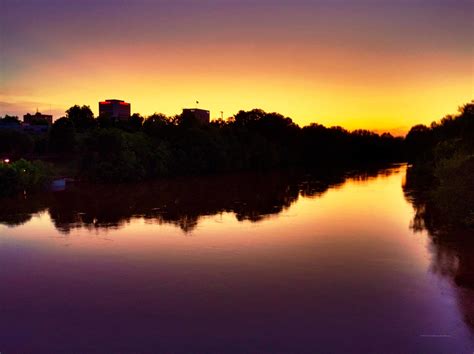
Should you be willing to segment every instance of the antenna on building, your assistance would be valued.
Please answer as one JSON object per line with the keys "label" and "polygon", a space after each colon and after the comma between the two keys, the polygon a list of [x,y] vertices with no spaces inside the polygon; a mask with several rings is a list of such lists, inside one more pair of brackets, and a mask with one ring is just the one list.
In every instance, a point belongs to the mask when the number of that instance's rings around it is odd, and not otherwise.
{"label": "antenna on building", "polygon": [[221,119],[223,119],[223,113],[225,112],[221,111],[220,110],[221,115]]}

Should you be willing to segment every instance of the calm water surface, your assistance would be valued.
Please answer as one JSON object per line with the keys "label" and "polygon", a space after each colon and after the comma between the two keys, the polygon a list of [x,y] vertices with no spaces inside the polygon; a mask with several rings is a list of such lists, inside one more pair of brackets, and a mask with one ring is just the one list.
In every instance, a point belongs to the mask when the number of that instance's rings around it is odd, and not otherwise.
{"label": "calm water surface", "polygon": [[437,353],[472,353],[474,349],[472,326],[474,296],[472,290],[456,285],[456,276],[463,264],[462,250],[437,245],[427,232],[413,227],[415,211],[402,189],[406,167],[400,166],[379,171],[315,176],[275,174],[188,178],[139,186],[77,186],[67,191],[2,202],[0,216],[0,353],[53,352],[183,352],[206,353],[212,352]]}

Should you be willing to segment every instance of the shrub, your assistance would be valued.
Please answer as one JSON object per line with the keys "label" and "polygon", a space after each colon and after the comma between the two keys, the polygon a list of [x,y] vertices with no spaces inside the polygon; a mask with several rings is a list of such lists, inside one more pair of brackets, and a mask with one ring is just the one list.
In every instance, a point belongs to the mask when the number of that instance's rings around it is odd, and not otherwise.
{"label": "shrub", "polygon": [[0,196],[5,196],[10,195],[24,191],[31,191],[39,189],[45,186],[51,180],[51,173],[49,168],[43,163],[39,161],[30,162],[22,159],[9,164],[0,163]]}

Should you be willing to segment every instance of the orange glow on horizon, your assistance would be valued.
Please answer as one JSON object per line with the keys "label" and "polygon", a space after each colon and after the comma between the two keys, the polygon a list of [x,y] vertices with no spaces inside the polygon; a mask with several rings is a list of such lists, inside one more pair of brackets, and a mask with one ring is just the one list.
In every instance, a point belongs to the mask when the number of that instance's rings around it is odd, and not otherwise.
{"label": "orange glow on horizon", "polygon": [[[314,8],[309,5],[273,5],[269,7],[216,8],[194,9],[188,22],[182,23],[172,16],[181,17],[181,8],[161,12],[163,5],[149,3],[136,6],[127,3],[116,7],[114,15],[91,24],[85,34],[77,29],[83,24],[72,17],[61,17],[44,28],[30,30],[27,39],[34,43],[43,37],[52,51],[31,50],[28,56],[21,54],[13,67],[22,70],[0,72],[6,78],[0,82],[0,114],[22,115],[37,108],[48,113],[50,106],[55,118],[62,116],[67,108],[75,104],[89,105],[97,116],[97,103],[103,97],[117,97],[132,103],[134,112],[147,116],[154,113],[179,114],[183,108],[199,100],[201,108],[211,110],[211,118],[230,117],[239,111],[259,108],[287,116],[302,127],[313,122],[329,126],[341,126],[349,130],[360,128],[402,134],[415,124],[428,124],[456,111],[459,106],[474,99],[474,76],[472,50],[472,20],[462,9],[401,6],[387,7],[354,5]],[[453,16],[447,19],[443,17],[447,10],[453,11]],[[130,26],[122,27],[126,12]],[[334,26],[336,20],[344,20],[343,26]],[[32,82],[47,82],[47,85],[31,85]],[[162,22],[150,21],[160,17]],[[444,18],[443,27],[437,26]]]}
{"label": "orange glow on horizon", "polygon": [[[458,106],[468,102],[474,97],[473,84],[465,74],[468,59],[443,57],[426,64],[428,57],[418,62],[411,62],[412,58],[399,59],[398,63],[408,73],[402,77],[395,71],[374,67],[377,57],[365,54],[351,57],[354,68],[342,69],[348,63],[343,53],[327,49],[326,59],[318,59],[316,54],[296,58],[287,53],[279,58],[279,67],[267,67],[264,57],[256,55],[232,60],[238,52],[244,52],[244,48],[228,48],[228,52],[219,59],[212,59],[214,49],[204,58],[198,48],[190,48],[190,55],[197,58],[193,63],[170,54],[150,53],[146,56],[133,59],[135,70],[128,72],[124,86],[124,70],[132,64],[130,57],[118,58],[113,55],[102,54],[101,60],[93,62],[98,53],[85,51],[74,53],[72,62],[63,62],[35,67],[35,74],[30,74],[28,79],[40,80],[44,77],[54,77],[51,85],[35,87],[30,95],[22,96],[19,101],[33,101],[52,102],[60,113],[75,104],[87,104],[98,114],[96,107],[99,96],[115,96],[133,103],[134,111],[146,116],[156,113],[171,115],[177,114],[192,102],[200,100],[200,107],[211,110],[211,118],[220,117],[220,112],[224,111],[224,117],[232,116],[240,110],[259,108],[291,117],[296,123],[302,126],[315,122],[328,126],[338,125],[350,130],[361,128],[380,131],[385,130],[400,135],[417,123],[428,124],[456,111]],[[439,66],[452,61],[453,69],[448,76],[439,72]],[[77,67],[77,77],[71,82],[69,73],[71,67]],[[124,47],[121,51],[132,51],[130,47]],[[213,66],[206,65],[206,61],[213,61]],[[317,62],[316,68],[311,67]]]}

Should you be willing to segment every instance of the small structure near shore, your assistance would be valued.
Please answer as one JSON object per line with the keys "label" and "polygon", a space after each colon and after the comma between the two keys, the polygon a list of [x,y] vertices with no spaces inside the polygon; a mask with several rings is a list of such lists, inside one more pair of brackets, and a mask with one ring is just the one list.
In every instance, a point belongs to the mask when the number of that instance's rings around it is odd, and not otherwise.
{"label": "small structure near shore", "polygon": [[56,192],[65,190],[67,186],[67,184],[74,182],[74,179],[65,177],[60,177],[53,180],[52,181],[50,185],[50,190]]}

